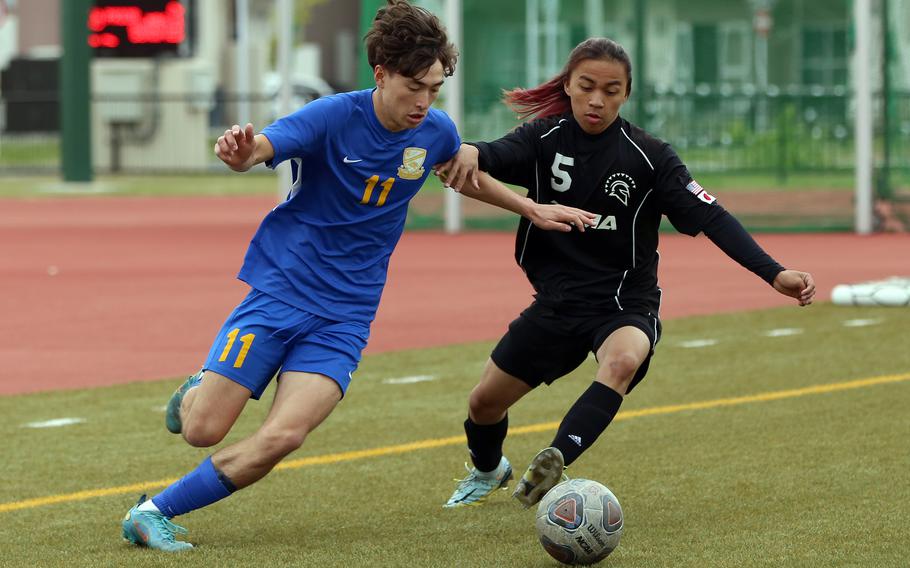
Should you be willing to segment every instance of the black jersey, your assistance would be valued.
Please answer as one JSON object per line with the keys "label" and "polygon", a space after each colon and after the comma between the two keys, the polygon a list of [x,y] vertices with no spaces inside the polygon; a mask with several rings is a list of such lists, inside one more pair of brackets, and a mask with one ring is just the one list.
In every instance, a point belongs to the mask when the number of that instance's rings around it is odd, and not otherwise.
{"label": "black jersey", "polygon": [[[664,214],[678,231],[693,236],[704,230],[732,257],[770,282],[782,268],[769,258],[712,196],[701,188],[669,145],[619,117],[602,134],[590,135],[582,130],[570,113],[527,122],[497,141],[475,144],[479,151],[479,167],[501,181],[527,188],[528,197],[539,203],[557,203],[590,211],[598,216],[596,226],[581,232],[542,231],[522,217],[516,239],[515,258],[533,285],[538,303],[574,311],[643,310],[657,314],[661,295],[657,281],[659,226]],[[709,227],[717,228],[713,237]]]}

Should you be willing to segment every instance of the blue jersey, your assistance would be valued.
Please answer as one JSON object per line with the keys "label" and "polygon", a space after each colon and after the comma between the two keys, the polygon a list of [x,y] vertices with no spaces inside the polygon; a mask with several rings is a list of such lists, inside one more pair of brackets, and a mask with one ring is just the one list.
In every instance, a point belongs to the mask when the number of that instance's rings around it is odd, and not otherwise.
{"label": "blue jersey", "polygon": [[410,199],[417,193],[434,164],[453,158],[461,142],[452,120],[444,113],[432,108],[419,127],[391,133],[381,125],[373,109],[371,89],[320,98],[263,129],[276,154],[266,165],[273,168],[284,160],[291,160],[293,185],[286,200],[267,215],[252,240],[238,277],[253,287],[291,305],[335,321],[372,322],[386,279],[390,256],[402,233]]}

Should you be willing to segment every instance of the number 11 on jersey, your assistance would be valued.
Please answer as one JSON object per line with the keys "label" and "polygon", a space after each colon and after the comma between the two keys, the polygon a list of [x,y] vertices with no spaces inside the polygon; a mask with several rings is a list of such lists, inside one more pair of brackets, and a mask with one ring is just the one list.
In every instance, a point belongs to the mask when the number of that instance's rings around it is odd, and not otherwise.
{"label": "number 11 on jersey", "polygon": [[[365,204],[369,203],[374,189],[380,179],[378,175],[374,175],[366,180],[367,185],[360,203]],[[396,178],[390,177],[384,181],[381,185],[383,189],[379,196],[379,197],[375,206],[380,207],[384,205],[394,182]]]}

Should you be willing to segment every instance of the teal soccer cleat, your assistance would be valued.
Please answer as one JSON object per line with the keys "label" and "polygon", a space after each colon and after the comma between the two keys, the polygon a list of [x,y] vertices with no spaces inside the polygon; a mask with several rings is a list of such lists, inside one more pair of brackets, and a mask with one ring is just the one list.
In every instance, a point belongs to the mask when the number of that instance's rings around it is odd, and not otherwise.
{"label": "teal soccer cleat", "polygon": [[452,508],[462,506],[478,504],[487,496],[497,489],[504,488],[512,477],[512,469],[507,458],[503,455],[497,468],[491,472],[481,472],[474,468],[470,468],[465,464],[469,475],[460,481],[455,491],[444,506],[446,508]]}
{"label": "teal soccer cleat", "polygon": [[137,507],[147,500],[146,495],[142,495],[136,505],[129,510],[122,522],[122,535],[124,539],[136,545],[169,552],[178,552],[194,548],[191,543],[176,540],[175,535],[180,534],[184,535],[188,533],[187,529],[174,524],[165,516],[159,512],[149,511],[139,511]]}
{"label": "teal soccer cleat", "polygon": [[183,399],[187,392],[201,383],[203,371],[201,370],[197,373],[189,377],[172,395],[167,405],[165,419],[166,428],[172,433],[177,434],[181,433],[182,429],[182,420],[180,416],[180,411]]}
{"label": "teal soccer cleat", "polygon": [[564,476],[564,457],[558,448],[550,447],[542,450],[535,456],[521,480],[517,484],[512,496],[518,499],[526,509],[539,502],[547,492],[555,486]]}

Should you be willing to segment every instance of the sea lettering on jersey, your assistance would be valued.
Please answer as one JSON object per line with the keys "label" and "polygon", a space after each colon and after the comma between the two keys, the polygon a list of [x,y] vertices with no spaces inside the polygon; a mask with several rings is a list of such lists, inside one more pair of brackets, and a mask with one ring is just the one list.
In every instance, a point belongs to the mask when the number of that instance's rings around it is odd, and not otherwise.
{"label": "sea lettering on jersey", "polygon": [[604,216],[600,215],[596,215],[595,219],[594,228],[597,230],[610,230],[614,231],[618,229],[617,224],[616,216],[612,215]]}

